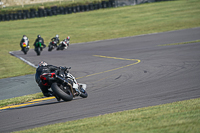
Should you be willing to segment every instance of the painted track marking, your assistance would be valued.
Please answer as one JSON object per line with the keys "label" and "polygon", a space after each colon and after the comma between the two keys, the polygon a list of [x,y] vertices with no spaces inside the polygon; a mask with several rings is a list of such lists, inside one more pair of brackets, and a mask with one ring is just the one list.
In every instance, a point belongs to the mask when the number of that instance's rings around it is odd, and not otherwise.
{"label": "painted track marking", "polygon": [[100,74],[109,72],[113,71],[127,67],[140,63],[140,60],[138,59],[132,59],[124,58],[112,57],[108,56],[96,55],[92,55],[94,56],[104,58],[115,59],[120,60],[135,61],[136,61],[136,62],[123,66],[116,68],[108,70],[101,72],[88,75],[81,77],[75,78],[78,79],[88,77]]}

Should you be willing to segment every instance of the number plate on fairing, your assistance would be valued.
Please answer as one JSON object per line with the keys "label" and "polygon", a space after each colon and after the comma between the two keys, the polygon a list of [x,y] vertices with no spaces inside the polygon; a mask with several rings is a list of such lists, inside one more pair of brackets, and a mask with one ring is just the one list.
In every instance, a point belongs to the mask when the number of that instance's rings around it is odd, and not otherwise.
{"label": "number plate on fairing", "polygon": [[26,43],[23,43],[23,47],[26,47]]}

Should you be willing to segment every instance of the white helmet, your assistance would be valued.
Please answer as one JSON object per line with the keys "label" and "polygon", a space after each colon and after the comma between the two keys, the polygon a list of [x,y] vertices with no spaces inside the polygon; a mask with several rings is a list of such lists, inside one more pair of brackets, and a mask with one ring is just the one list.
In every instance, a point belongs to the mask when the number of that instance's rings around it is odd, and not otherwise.
{"label": "white helmet", "polygon": [[25,37],[22,38],[25,40],[29,39],[25,36]]}
{"label": "white helmet", "polygon": [[70,36],[68,36],[67,39],[70,40]]}
{"label": "white helmet", "polygon": [[42,61],[40,63],[39,61],[38,67],[41,66],[47,66],[48,64],[46,62]]}
{"label": "white helmet", "polygon": [[59,38],[59,35],[57,33],[56,37]]}

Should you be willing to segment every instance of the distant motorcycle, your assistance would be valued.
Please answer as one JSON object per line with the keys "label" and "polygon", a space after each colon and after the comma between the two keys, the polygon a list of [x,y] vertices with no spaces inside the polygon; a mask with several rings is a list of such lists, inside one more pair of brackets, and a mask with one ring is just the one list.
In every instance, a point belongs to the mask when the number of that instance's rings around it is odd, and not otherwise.
{"label": "distant motorcycle", "polygon": [[57,50],[63,50],[68,48],[69,46],[69,41],[66,39],[64,39],[64,40],[60,42],[59,47],[58,45]]}
{"label": "distant motorcycle", "polygon": [[40,56],[42,49],[43,51],[43,47],[40,45],[43,45],[39,42],[38,41],[35,45],[35,51],[39,57],[39,54]]}
{"label": "distant motorcycle", "polygon": [[48,46],[48,51],[52,51],[56,46],[57,48],[57,42],[55,41],[51,41]]}
{"label": "distant motorcycle", "polygon": [[55,72],[49,73],[45,73],[40,76],[40,78],[42,82],[43,85],[46,86],[51,87],[52,91],[59,97],[65,101],[70,101],[74,98],[73,97],[79,96],[83,98],[87,98],[88,96],[87,92],[86,91],[86,84],[77,83],[76,79],[75,78],[72,74],[70,74],[68,70],[72,68],[70,66],[69,68],[63,67],[59,67],[59,70]]}
{"label": "distant motorcycle", "polygon": [[23,54],[27,54],[28,50],[29,52],[28,40],[24,40],[26,41],[22,42],[21,47],[22,45],[22,51],[25,53]]}

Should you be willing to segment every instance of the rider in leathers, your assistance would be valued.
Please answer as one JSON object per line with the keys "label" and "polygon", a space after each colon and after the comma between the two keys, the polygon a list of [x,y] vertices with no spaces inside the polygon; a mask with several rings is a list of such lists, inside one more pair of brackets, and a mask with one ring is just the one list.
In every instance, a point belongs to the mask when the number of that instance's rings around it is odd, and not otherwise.
{"label": "rider in leathers", "polygon": [[27,45],[29,48],[29,40],[27,36],[25,35],[24,34],[20,42],[20,47],[22,48],[23,41],[24,43],[27,39],[28,44]]}
{"label": "rider in leathers", "polygon": [[69,36],[63,40],[62,46],[63,46],[66,50],[69,45],[70,40],[70,36]]}
{"label": "rider in leathers", "polygon": [[[42,75],[44,73],[49,73],[59,69],[58,67],[52,65],[48,65],[46,62],[42,61],[39,63],[37,70],[36,68],[36,70],[35,79],[42,92],[44,96],[48,97],[53,96],[55,96],[52,91],[49,90],[49,86],[47,86],[43,85],[41,79],[40,80],[40,75]],[[58,97],[56,97],[59,102],[60,100],[60,98]]]}
{"label": "rider in leathers", "polygon": [[44,48],[47,46],[44,44],[44,40],[39,34],[36,39],[34,44],[33,44],[36,48],[36,43],[39,42],[43,45],[43,49]]}
{"label": "rider in leathers", "polygon": [[[53,93],[53,92],[49,90],[51,88],[48,86],[44,86],[42,83],[41,78],[40,80],[40,75],[44,74],[42,73],[48,73],[55,72],[60,69],[59,68],[59,67],[51,65],[49,65],[45,62],[43,61],[42,60],[39,64],[37,69],[36,70],[35,79],[42,92],[44,96],[48,97],[53,96],[55,96],[58,101],[60,101],[60,98]],[[77,91],[77,88],[76,89]]]}
{"label": "rider in leathers", "polygon": [[56,41],[56,44],[54,44],[57,48],[57,44],[59,44],[60,40],[59,39],[59,35],[57,35],[50,40],[55,41]]}

